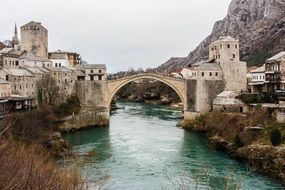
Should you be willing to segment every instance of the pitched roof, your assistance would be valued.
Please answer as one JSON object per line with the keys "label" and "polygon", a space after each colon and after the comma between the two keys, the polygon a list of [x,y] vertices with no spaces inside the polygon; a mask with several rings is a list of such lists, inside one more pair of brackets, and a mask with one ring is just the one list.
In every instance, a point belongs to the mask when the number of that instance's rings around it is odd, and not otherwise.
{"label": "pitched roof", "polygon": [[10,82],[0,77],[0,84],[10,84]]}
{"label": "pitched roof", "polygon": [[261,73],[265,72],[265,66],[264,65],[262,66],[250,71],[252,73]]}
{"label": "pitched roof", "polygon": [[26,67],[25,69],[34,74],[42,74],[42,75],[46,73],[44,72],[40,69],[37,67]]}
{"label": "pitched roof", "polygon": [[284,51],[282,52],[281,52],[266,60],[266,62],[277,61],[282,61],[280,60],[285,59],[285,51]]}
{"label": "pitched roof", "polygon": [[213,104],[216,105],[242,105],[243,103],[239,100],[235,98],[238,94],[233,91],[223,91],[222,93],[218,94],[216,98],[214,99]]}
{"label": "pitched roof", "polygon": [[34,75],[28,71],[24,69],[3,69],[3,71],[10,75],[15,76],[24,76],[33,77]]}
{"label": "pitched roof", "polygon": [[68,59],[67,55],[68,54],[63,52],[61,53],[52,53],[50,59]]}
{"label": "pitched roof", "polygon": [[228,42],[233,42],[238,43],[239,41],[230,36],[224,36],[222,37],[221,37],[217,40],[212,42],[211,44],[214,44]]}
{"label": "pitched roof", "polygon": [[2,48],[4,49],[0,50],[0,54],[8,53],[9,52],[13,50],[13,48]]}
{"label": "pitched roof", "polygon": [[219,64],[217,63],[210,63],[203,61],[193,64],[193,68],[194,72],[196,69],[196,71],[201,70],[205,70],[216,71],[220,71],[222,70]]}
{"label": "pitched roof", "polygon": [[54,72],[72,72],[74,70],[75,72],[75,69],[66,67],[53,67],[49,69]]}
{"label": "pitched roof", "polygon": [[85,69],[106,69],[106,65],[104,64],[86,64],[82,65]]}
{"label": "pitched roof", "polygon": [[34,61],[45,62],[50,62],[50,60],[44,57],[37,57],[33,54],[29,53],[26,53],[22,55],[18,58],[22,59],[26,59],[30,61]]}
{"label": "pitched roof", "polygon": [[23,27],[36,27],[34,26],[38,27],[41,27],[45,29],[46,31],[47,29],[42,26],[41,23],[41,22],[30,21],[30,22],[22,26],[21,25],[21,29]]}

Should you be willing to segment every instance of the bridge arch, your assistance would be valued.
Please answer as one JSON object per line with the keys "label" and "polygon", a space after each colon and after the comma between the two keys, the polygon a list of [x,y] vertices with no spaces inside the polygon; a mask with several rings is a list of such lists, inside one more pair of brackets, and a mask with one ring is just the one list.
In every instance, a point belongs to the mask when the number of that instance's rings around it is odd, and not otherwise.
{"label": "bridge arch", "polygon": [[115,96],[121,88],[131,82],[142,79],[150,79],[159,81],[167,85],[173,89],[177,94],[182,102],[183,106],[184,106],[184,110],[187,110],[187,99],[185,81],[184,79],[181,79],[154,73],[143,73],[135,75],[126,77],[120,79],[110,80],[108,82],[108,89],[107,104],[109,110],[110,108],[111,103]]}

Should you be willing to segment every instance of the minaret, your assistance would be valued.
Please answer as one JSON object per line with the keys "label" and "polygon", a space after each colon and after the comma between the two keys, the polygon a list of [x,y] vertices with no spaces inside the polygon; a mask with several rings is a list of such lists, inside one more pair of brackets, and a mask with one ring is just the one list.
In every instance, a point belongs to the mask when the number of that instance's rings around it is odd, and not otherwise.
{"label": "minaret", "polygon": [[18,36],[17,26],[15,23],[14,35],[12,39],[12,45],[15,50],[19,50],[20,48],[20,44]]}

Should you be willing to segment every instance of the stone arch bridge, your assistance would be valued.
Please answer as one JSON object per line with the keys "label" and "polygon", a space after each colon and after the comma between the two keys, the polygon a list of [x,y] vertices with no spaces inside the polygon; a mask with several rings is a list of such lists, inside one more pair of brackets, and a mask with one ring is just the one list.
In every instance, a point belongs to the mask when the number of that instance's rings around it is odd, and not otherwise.
{"label": "stone arch bridge", "polygon": [[201,113],[207,112],[210,108],[214,97],[219,93],[223,91],[223,86],[220,81],[196,80],[188,80],[180,78],[177,78],[166,75],[155,73],[141,73],[134,75],[111,80],[101,81],[77,81],[76,86],[76,92],[81,104],[82,109],[78,117],[78,121],[87,122],[82,125],[90,126],[91,125],[100,124],[100,121],[105,121],[104,124],[108,124],[110,113],[110,106],[113,99],[116,94],[122,87],[131,82],[136,80],[145,79],[150,79],[157,80],[171,87],[179,96],[184,107],[184,119],[191,119],[195,117]]}

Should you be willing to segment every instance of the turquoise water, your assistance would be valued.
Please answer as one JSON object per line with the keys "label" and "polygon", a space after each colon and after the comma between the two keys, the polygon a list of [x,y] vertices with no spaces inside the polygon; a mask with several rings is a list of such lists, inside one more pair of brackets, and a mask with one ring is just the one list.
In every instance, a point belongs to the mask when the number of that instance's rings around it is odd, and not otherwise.
{"label": "turquoise water", "polygon": [[283,189],[279,182],[273,179],[258,174],[252,171],[248,172],[249,169],[243,164],[231,159],[223,153],[212,150],[207,147],[207,141],[204,135],[186,131],[176,127],[181,111],[168,108],[164,106],[156,106],[137,103],[120,102],[117,106],[126,108],[115,111],[112,115],[109,127],[83,130],[65,136],[71,146],[71,151],[78,155],[79,159],[83,161],[86,174],[88,177],[90,189],[95,189],[99,186],[105,189],[137,189],[141,190],[164,189],[225,189],[225,187],[232,189]]}

